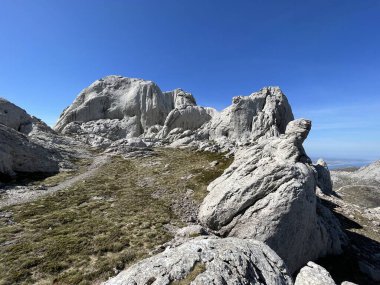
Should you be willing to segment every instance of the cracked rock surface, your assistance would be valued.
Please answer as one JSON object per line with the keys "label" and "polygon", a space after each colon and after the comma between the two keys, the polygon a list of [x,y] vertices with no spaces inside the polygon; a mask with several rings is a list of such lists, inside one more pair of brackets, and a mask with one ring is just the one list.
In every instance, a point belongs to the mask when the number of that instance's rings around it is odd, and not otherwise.
{"label": "cracked rock surface", "polygon": [[123,271],[115,277],[104,283],[104,285],[137,285],[150,284],[155,285],[176,284],[175,281],[187,281],[183,284],[203,285],[204,284],[271,284],[275,285],[286,284],[293,284],[292,280],[287,273],[286,268],[283,262],[274,251],[261,242],[253,240],[245,240],[234,238],[228,238],[224,239],[212,238],[207,239],[201,238],[196,238],[177,247],[165,251],[150,258],[144,260]]}
{"label": "cracked rock surface", "polygon": [[256,239],[263,241],[276,251],[288,266],[289,271],[293,273],[308,261],[329,254],[340,254],[347,241],[347,237],[342,231],[338,222],[327,208],[322,205],[318,200],[315,193],[318,186],[318,174],[301,145],[306,138],[311,127],[311,122],[303,119],[299,119],[288,123],[285,134],[278,137],[270,138],[250,147],[237,152],[233,163],[225,172],[208,186],[209,193],[201,204],[198,217],[202,225],[220,236]]}

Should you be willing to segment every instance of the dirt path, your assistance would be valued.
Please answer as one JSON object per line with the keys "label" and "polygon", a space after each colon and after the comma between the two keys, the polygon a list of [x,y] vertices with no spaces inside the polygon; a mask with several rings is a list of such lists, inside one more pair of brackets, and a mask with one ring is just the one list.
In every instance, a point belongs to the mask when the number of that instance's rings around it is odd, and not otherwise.
{"label": "dirt path", "polygon": [[101,155],[96,157],[95,157],[92,163],[85,172],[61,182],[56,186],[50,187],[45,190],[36,190],[30,187],[26,186],[16,186],[12,188],[7,188],[0,199],[0,209],[4,207],[33,201],[43,196],[49,195],[58,191],[63,190],[70,187],[76,183],[80,181],[84,180],[90,177],[102,166],[107,163],[110,159],[110,155]]}

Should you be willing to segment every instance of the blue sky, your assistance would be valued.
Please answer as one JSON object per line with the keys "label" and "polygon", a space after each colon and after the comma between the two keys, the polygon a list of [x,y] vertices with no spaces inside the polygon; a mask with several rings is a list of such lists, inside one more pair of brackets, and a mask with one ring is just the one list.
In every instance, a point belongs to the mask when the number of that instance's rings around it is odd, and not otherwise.
{"label": "blue sky", "polygon": [[76,95],[93,81],[109,74],[116,74],[153,80],[164,90],[180,87],[193,93],[200,105],[213,106],[220,110],[230,104],[232,96],[249,94],[264,86],[273,85],[280,86],[288,97],[296,117],[305,117],[313,120],[313,129],[305,145],[307,151],[311,156],[351,158],[380,159],[380,0],[299,0],[295,1],[245,0],[223,1],[189,0],[53,0],[1,0],[0,19],[0,96],[8,99],[49,123],[54,124],[62,110],[73,101]]}

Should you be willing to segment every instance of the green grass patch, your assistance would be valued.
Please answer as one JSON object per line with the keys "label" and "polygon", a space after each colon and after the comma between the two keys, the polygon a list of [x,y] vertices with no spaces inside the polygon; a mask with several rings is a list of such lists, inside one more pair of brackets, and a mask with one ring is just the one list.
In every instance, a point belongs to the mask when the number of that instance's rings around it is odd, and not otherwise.
{"label": "green grass patch", "polygon": [[[127,266],[145,257],[155,248],[171,239],[171,235],[163,226],[169,223],[179,226],[184,225],[180,218],[176,216],[171,207],[172,202],[183,194],[190,187],[193,191],[194,200],[200,202],[205,195],[207,185],[225,169],[232,162],[217,154],[195,153],[188,150],[158,149],[154,157],[126,160],[115,156],[109,164],[102,166],[93,177],[78,183],[66,190],[58,192],[51,196],[45,196],[36,201],[9,207],[2,210],[13,213],[13,223],[7,222],[5,218],[0,218],[0,284],[90,284],[105,280]],[[221,162],[211,169],[209,163],[214,160]],[[161,193],[158,197],[152,194],[157,191]],[[191,175],[191,179],[182,179]]]}

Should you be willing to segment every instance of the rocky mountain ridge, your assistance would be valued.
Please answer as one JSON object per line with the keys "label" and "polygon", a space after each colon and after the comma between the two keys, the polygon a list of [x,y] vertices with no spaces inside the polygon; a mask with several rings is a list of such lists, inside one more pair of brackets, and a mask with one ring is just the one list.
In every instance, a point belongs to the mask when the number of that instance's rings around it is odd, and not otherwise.
{"label": "rocky mountain ridge", "polygon": [[237,146],[284,133],[287,123],[294,119],[289,103],[286,97],[278,87],[267,87],[248,96],[238,96],[233,98],[232,105],[219,113],[213,108],[197,106],[194,97],[181,89],[163,93],[155,83],[138,79],[132,79],[119,76],[108,76],[95,82],[81,92],[73,103],[61,115],[55,127],[56,131],[75,136],[84,142],[97,147],[107,147],[116,140],[134,137],[138,137],[155,142],[175,142],[176,147],[182,145],[205,148],[210,147],[210,142],[217,142],[213,145],[225,150],[230,150]]}
{"label": "rocky mountain ridge", "polygon": [[[165,251],[128,268],[105,284],[171,284],[185,280],[192,284],[294,284],[291,276],[312,260],[329,255],[341,254],[348,245],[348,239],[334,215],[321,202],[316,194],[329,195],[333,194],[330,174],[326,165],[322,160],[313,166],[302,145],[311,129],[311,122],[304,119],[295,120],[287,98],[278,87],[266,87],[248,96],[233,97],[232,105],[219,113],[214,109],[197,106],[193,95],[180,89],[164,93],[154,82],[118,76],[109,76],[96,81],[81,92],[72,104],[64,110],[53,130],[18,107],[4,100],[0,102],[0,133],[4,132],[0,141],[2,161],[0,172],[4,175],[13,176],[20,172],[57,172],[71,166],[70,159],[89,153],[87,149],[91,147],[106,155],[121,155],[128,157],[151,154],[155,147],[184,147],[200,151],[228,152],[235,157],[234,162],[225,172],[208,186],[208,192],[199,209],[197,222],[201,227],[199,238],[178,239],[167,247]],[[307,284],[309,268],[317,268],[315,274],[326,275],[323,270],[309,264],[295,284]],[[20,169],[19,155],[24,160],[24,167]],[[366,174],[373,171],[363,170]]]}

